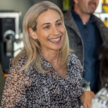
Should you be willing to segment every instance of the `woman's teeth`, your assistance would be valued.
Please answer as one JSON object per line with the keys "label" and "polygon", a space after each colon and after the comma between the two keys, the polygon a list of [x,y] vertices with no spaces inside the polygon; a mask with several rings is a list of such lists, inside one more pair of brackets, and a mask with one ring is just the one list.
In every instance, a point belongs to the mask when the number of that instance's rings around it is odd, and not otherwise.
{"label": "woman's teeth", "polygon": [[51,42],[56,42],[60,40],[60,37],[55,39],[50,39]]}

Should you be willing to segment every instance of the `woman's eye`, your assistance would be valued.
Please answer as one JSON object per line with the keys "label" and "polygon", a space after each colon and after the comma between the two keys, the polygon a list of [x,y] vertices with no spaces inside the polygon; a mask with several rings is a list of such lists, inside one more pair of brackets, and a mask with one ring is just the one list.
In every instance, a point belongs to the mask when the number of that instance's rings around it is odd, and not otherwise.
{"label": "woman's eye", "polygon": [[46,26],[46,27],[43,28],[46,29],[50,28],[50,26]]}
{"label": "woman's eye", "polygon": [[63,25],[62,24],[62,23],[58,23],[57,26]]}

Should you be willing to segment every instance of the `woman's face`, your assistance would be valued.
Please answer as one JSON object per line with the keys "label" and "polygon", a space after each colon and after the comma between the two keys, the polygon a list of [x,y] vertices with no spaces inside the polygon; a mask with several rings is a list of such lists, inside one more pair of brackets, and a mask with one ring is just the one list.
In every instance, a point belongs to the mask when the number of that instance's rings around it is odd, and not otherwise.
{"label": "woman's face", "polygon": [[60,48],[61,50],[61,48],[63,44],[65,33],[65,29],[62,21],[60,17],[59,13],[54,10],[48,9],[50,10],[46,11],[39,15],[39,17],[37,19],[37,26],[36,35],[39,42],[40,42],[41,48],[44,51],[53,50],[58,51]]}

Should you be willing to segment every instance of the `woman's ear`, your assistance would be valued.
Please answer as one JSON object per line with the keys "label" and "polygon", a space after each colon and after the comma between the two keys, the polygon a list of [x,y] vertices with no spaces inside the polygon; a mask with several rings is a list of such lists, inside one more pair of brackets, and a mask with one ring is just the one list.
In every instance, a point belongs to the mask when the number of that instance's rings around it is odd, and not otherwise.
{"label": "woman's ear", "polygon": [[78,0],[74,0],[75,3],[78,3]]}
{"label": "woman's ear", "polygon": [[29,28],[28,30],[31,37],[35,40],[37,39],[37,35],[35,31],[32,30],[32,28]]}

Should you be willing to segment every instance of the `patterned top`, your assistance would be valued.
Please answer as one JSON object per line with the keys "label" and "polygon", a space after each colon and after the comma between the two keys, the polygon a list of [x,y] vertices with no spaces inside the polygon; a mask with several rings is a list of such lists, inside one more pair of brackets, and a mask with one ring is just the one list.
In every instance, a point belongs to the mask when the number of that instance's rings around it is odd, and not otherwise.
{"label": "patterned top", "polygon": [[83,67],[82,67],[80,62],[76,56],[72,53],[69,53],[68,58],[68,66],[67,73],[65,79],[62,78],[54,69],[49,62],[43,59],[42,67],[46,70],[50,71],[47,73],[41,74],[43,73],[39,73],[32,67],[34,66],[29,66],[29,68],[26,74],[22,72],[18,72],[18,71],[25,63],[27,59],[27,56],[22,56],[18,61],[18,66],[16,67],[11,66],[10,71],[6,79],[6,82],[2,99],[2,104],[1,108],[79,108],[80,105],[79,104],[78,98],[84,91],[80,84],[80,80],[82,79],[80,73],[83,72]]}
{"label": "patterned top", "polygon": [[102,88],[96,95],[92,101],[92,108],[108,108],[108,89],[104,88]]}

